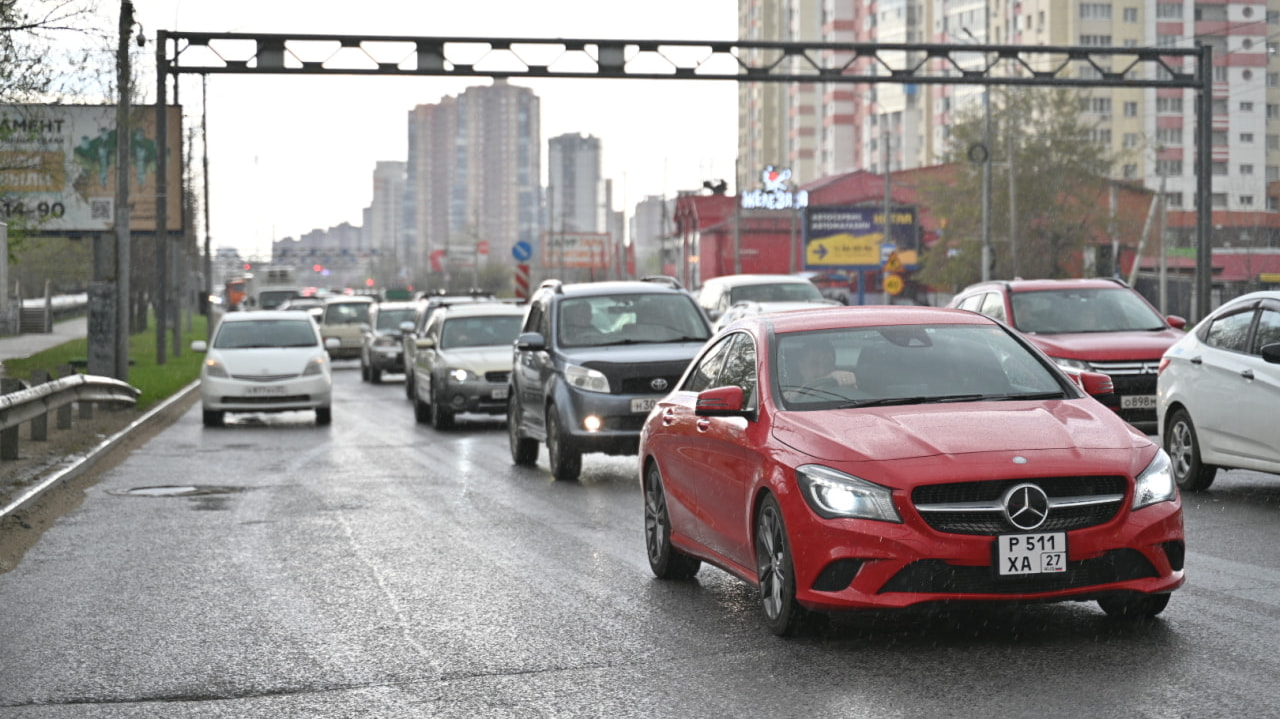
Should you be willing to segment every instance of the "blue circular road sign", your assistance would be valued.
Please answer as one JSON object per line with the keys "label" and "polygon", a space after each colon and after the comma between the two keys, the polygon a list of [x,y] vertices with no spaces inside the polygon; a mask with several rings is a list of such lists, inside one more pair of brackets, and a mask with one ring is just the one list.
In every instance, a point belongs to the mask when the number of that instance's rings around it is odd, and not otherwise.
{"label": "blue circular road sign", "polygon": [[526,241],[517,241],[512,248],[512,254],[515,260],[521,262],[525,262],[531,258],[533,250],[531,244]]}

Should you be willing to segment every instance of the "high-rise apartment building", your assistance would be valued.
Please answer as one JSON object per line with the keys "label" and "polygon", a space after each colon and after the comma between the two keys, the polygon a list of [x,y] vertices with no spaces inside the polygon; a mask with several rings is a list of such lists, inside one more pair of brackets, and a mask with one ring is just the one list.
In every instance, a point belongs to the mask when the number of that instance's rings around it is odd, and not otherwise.
{"label": "high-rise apartment building", "polygon": [[493,85],[469,88],[457,97],[447,97],[437,104],[421,105],[409,112],[409,156],[406,174],[411,205],[405,213],[412,224],[411,239],[419,263],[437,249],[473,257],[478,241],[488,241],[490,256],[509,257],[515,242],[537,240],[541,224],[541,147],[539,98],[528,88],[511,85],[504,80],[495,80]]}
{"label": "high-rise apartment building", "polygon": [[[1280,51],[1280,0],[1098,0],[739,0],[740,39],[872,43],[1008,44],[1111,47],[1192,47],[1201,42],[1213,46],[1213,209],[1236,211],[1280,210],[1269,205],[1266,184],[1280,179]],[[812,94],[777,83],[741,83],[739,118],[739,187],[766,164],[790,167],[800,182],[852,170],[893,171],[937,164],[946,148],[950,127],[963,113],[979,110],[986,90],[982,86],[927,84],[826,85]],[[1082,90],[1082,112],[1096,123],[1092,136],[1120,157],[1114,177],[1138,181],[1155,192],[1163,187],[1170,209],[1193,210],[1196,197],[1196,91],[1175,89],[1117,88]],[[1075,73],[1098,72],[1081,66]]]}
{"label": "high-rise apartment building", "polygon": [[394,258],[398,264],[403,264],[406,249],[403,245],[403,199],[405,192],[405,173],[406,163],[402,161],[377,161],[373,174],[373,190],[370,210],[369,225],[371,248],[384,257]]}
{"label": "high-rise apartment building", "polygon": [[607,231],[605,184],[602,174],[601,140],[593,136],[573,133],[550,138],[548,145],[548,179],[547,198],[549,209],[549,231],[598,233]]}

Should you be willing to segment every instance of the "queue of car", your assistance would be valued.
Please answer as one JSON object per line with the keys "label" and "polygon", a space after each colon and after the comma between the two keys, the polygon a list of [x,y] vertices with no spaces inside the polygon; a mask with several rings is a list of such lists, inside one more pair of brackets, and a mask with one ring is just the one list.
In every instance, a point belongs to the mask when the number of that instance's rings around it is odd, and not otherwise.
{"label": "queue of car", "polygon": [[[765,623],[780,636],[797,633],[829,611],[901,608],[938,602],[1096,602],[1109,616],[1136,618],[1158,615],[1186,579],[1180,493],[1209,488],[1218,467],[1280,472],[1280,452],[1270,416],[1280,397],[1280,292],[1255,293],[1226,303],[1186,334],[1182,318],[1163,316],[1130,287],[1110,279],[981,283],[958,293],[949,307],[835,307],[821,297],[806,297],[790,276],[719,278],[694,295],[668,276],[616,282],[543,283],[519,306],[484,293],[427,296],[410,303],[367,303],[360,357],[363,377],[376,383],[384,372],[403,371],[415,421],[450,430],[459,414],[504,415],[513,464],[533,467],[545,443],[550,474],[559,481],[578,480],[585,453],[635,455],[642,494],[645,546],[653,574],[662,579],[687,579],[708,563],[758,588]],[[206,362],[205,423],[218,424],[224,411],[286,408],[255,383],[273,380],[235,374],[231,352],[250,348],[218,330]],[[345,356],[335,323],[313,325],[304,375],[330,381],[328,358]],[[330,421],[327,392],[311,398],[319,424]],[[247,313],[231,325],[254,318],[279,322],[281,313]]]}

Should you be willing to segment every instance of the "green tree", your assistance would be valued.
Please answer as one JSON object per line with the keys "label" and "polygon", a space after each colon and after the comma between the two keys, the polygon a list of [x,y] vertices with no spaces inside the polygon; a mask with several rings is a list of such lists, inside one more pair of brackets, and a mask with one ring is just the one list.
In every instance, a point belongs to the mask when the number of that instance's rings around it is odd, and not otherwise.
{"label": "green tree", "polygon": [[[1087,94],[1062,88],[992,90],[990,159],[992,163],[989,218],[992,253],[991,278],[1056,278],[1080,275],[1080,255],[1088,241],[1108,237],[1112,222],[1107,177],[1119,158],[1095,137],[1097,126],[1081,108]],[[980,105],[953,125],[943,161],[954,164],[955,172],[949,179],[926,181],[920,189],[921,200],[935,217],[946,222],[941,240],[924,256],[922,279],[935,287],[960,287],[982,279],[982,164],[971,159],[980,156],[984,133],[984,118]],[[1010,242],[1009,132],[1012,136],[1016,209],[1016,245]]]}

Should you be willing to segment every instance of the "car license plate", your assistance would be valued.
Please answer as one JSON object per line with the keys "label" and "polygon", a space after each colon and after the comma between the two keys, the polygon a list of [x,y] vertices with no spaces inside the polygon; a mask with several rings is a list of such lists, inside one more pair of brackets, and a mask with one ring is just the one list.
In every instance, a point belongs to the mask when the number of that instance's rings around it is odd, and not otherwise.
{"label": "car license plate", "polygon": [[1121,397],[1121,409],[1152,409],[1156,408],[1156,395],[1129,395]]}
{"label": "car license plate", "polygon": [[275,395],[283,394],[284,390],[284,386],[272,385],[254,385],[246,388],[245,394],[252,396]]}
{"label": "car license plate", "polygon": [[508,388],[504,386],[497,388],[491,390],[491,398],[497,400],[506,399],[508,396]]}
{"label": "car license plate", "polygon": [[997,537],[997,566],[999,575],[1006,576],[1064,572],[1066,568],[1067,550],[1066,534],[1062,532],[1054,533],[1024,534],[1001,535]]}
{"label": "car license plate", "polygon": [[652,410],[659,398],[635,398],[631,400],[631,411],[637,413],[643,412],[646,413]]}

